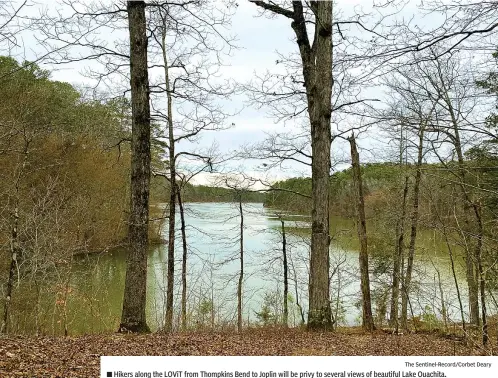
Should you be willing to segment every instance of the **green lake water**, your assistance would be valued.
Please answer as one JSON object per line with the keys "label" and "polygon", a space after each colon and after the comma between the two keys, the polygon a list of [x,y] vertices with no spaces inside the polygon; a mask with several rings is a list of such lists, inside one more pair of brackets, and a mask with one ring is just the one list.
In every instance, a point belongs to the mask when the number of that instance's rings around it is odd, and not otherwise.
{"label": "green lake water", "polygon": [[[16,286],[13,296],[11,331],[21,333],[62,334],[66,328],[69,334],[77,334],[116,331],[119,325],[126,267],[126,250],[75,257],[70,276],[55,273],[39,282],[23,282]],[[230,203],[186,203],[187,236],[189,248],[188,263],[188,308],[190,325],[196,327],[210,324],[213,320],[218,325],[236,322],[236,289],[239,267],[238,253],[239,243],[239,224],[238,205]],[[260,310],[265,293],[273,293],[272,311],[280,311],[283,286],[280,223],[276,210],[266,208],[261,204],[244,204],[244,233],[245,263],[244,296],[244,320],[253,323],[257,321],[256,312]],[[341,230],[331,247],[331,267],[335,273],[331,279],[331,300],[334,307],[340,303],[337,313],[342,323],[352,325],[359,321],[359,277],[356,233],[353,222],[333,216],[331,220],[333,234]],[[412,307],[417,314],[428,306],[438,309],[441,302],[437,270],[440,276],[444,300],[451,316],[458,319],[458,311],[455,287],[444,242],[434,238],[431,233],[421,232],[416,263]],[[309,241],[307,230],[309,217],[285,214],[286,224],[290,229],[287,236],[290,268],[290,324],[299,324],[299,313],[295,303],[296,293],[304,309],[307,308],[307,289]],[[166,292],[167,245],[150,246],[148,258],[147,309],[148,323],[154,331],[163,325]],[[376,294],[377,306],[381,306],[388,276],[382,274],[383,260],[372,262],[372,289]],[[176,251],[175,322],[179,320],[181,257],[180,235],[178,231]],[[466,287],[461,266],[463,262],[458,259],[460,289],[466,304]],[[165,229],[163,237],[168,238]]]}

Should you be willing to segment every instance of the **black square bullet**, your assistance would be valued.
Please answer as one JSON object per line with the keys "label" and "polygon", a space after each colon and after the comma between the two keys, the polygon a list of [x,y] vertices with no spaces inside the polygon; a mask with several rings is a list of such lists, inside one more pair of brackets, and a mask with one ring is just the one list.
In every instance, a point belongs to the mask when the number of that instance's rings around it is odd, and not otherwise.
{"label": "black square bullet", "polygon": [[112,377],[112,372],[107,372],[107,377]]}

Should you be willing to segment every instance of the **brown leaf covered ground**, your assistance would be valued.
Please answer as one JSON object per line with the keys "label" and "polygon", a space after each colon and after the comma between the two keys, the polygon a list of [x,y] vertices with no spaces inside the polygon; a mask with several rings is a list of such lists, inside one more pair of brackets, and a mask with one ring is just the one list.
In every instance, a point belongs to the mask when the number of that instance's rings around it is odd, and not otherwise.
{"label": "brown leaf covered ground", "polygon": [[240,334],[224,332],[203,332],[171,334],[127,335],[112,334],[75,337],[16,337],[12,336],[0,338],[0,377],[99,377],[101,355],[455,355],[482,354],[480,350],[467,347],[461,342],[442,337],[435,334],[417,334],[393,335],[379,331],[372,334],[366,334],[355,329],[347,329],[332,333],[310,333],[300,330],[264,329],[255,329]]}

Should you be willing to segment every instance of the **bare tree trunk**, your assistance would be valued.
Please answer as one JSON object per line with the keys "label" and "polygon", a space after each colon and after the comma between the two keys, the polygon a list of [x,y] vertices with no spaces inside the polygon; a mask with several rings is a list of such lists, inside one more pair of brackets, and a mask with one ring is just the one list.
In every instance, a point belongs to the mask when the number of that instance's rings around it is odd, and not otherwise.
{"label": "bare tree trunk", "polygon": [[[402,258],[404,251],[405,218],[406,216],[406,205],[409,183],[407,171],[405,172],[405,176],[401,209],[401,214],[397,221],[396,228],[396,242],[393,259],[392,289],[389,325],[395,328],[397,334],[399,330],[399,297],[401,276]],[[402,125],[400,132],[400,143],[399,160],[400,170],[403,165],[403,157],[404,149],[408,147],[403,145],[403,133],[404,129]]]}
{"label": "bare tree trunk", "polygon": [[9,269],[9,273],[7,283],[5,300],[4,307],[4,311],[0,333],[8,333],[8,321],[10,305],[16,269],[18,265],[18,258],[20,255],[20,249],[18,237],[19,211],[19,201],[17,198],[17,203],[14,209],[14,219],[11,234],[11,260]]}
{"label": "bare tree trunk", "polygon": [[361,278],[362,303],[363,315],[363,328],[369,331],[373,331],[375,327],[371,306],[371,300],[369,276],[369,268],[367,242],[367,236],[363,189],[359,156],[354,135],[347,139],[350,141],[352,165],[353,183],[354,192],[356,197],[357,228],[360,245],[359,261]]}
{"label": "bare tree trunk", "polygon": [[168,127],[168,144],[170,177],[169,178],[170,188],[168,236],[167,281],[166,311],[165,322],[165,331],[169,332],[173,329],[174,293],[175,236],[176,208],[177,183],[176,182],[176,165],[175,146],[174,129],[172,111],[172,99],[170,86],[168,61],[166,47],[166,21],[164,18],[162,33],[161,46],[164,68],[165,83],[167,99],[167,107],[168,117],[167,121]]}
{"label": "bare tree trunk", "polygon": [[408,252],[408,258],[405,276],[403,277],[402,288],[402,305],[401,324],[404,330],[408,328],[407,319],[409,297],[412,275],[416,241],[417,235],[419,212],[420,182],[421,182],[421,168],[423,161],[423,145],[425,124],[419,129],[419,137],[418,152],[416,168],[416,174],[413,195],[413,207],[411,217],[411,225],[410,240]]}
{"label": "bare tree trunk", "polygon": [[298,308],[300,316],[300,324],[303,325],[305,324],[305,318],[303,309],[299,301],[298,282],[297,278],[297,274],[292,258],[289,258],[290,262],[293,273],[293,277],[295,285],[294,284],[296,300],[296,305]]}
{"label": "bare tree trunk", "polygon": [[[478,326],[479,322],[478,284],[475,275],[474,260],[474,256],[472,255],[472,251],[468,246],[466,240],[465,242],[466,246],[465,247],[466,253],[465,257],[466,269],[466,275],[468,287],[469,305],[469,322]],[[468,206],[464,204],[464,212],[467,212]],[[462,238],[466,239],[465,234]]]}
{"label": "bare tree trunk", "polygon": [[[330,304],[329,270],[330,266],[329,246],[330,242],[329,207],[330,158],[331,136],[331,94],[333,81],[332,76],[332,2],[326,1],[315,2],[316,20],[315,40],[312,47],[312,51],[305,53],[305,46],[300,46],[301,55],[303,59],[303,70],[308,98],[309,112],[311,124],[312,166],[312,225],[310,267],[309,298],[308,328],[329,330],[333,328]],[[303,30],[297,31],[298,26],[305,29],[304,17],[296,19],[293,23],[299,43]],[[294,2],[294,11],[302,6],[301,2]]]}
{"label": "bare tree trunk", "polygon": [[8,333],[8,320],[14,282],[14,278],[18,267],[18,261],[21,255],[21,248],[19,242],[19,219],[20,193],[20,187],[21,181],[27,162],[28,158],[29,140],[25,139],[24,144],[22,160],[15,182],[15,201],[11,233],[11,244],[10,242],[11,257],[5,297],[4,312],[2,322],[0,329],[0,333]]}
{"label": "bare tree trunk", "polygon": [[130,64],[132,115],[131,178],[131,205],[128,236],[129,243],[122,315],[119,332],[149,332],[145,316],[146,299],[148,230],[150,171],[150,113],[147,56],[147,44],[145,6],[145,1],[127,1],[130,42]]}
{"label": "bare tree trunk", "polygon": [[441,277],[440,272],[437,268],[435,264],[433,264],[434,267],[437,273],[438,281],[439,294],[441,299],[441,314],[443,318],[444,328],[446,334],[448,331],[448,326],[447,322],[448,318],[445,301],[444,300],[444,293],[443,291]]}
{"label": "bare tree trunk", "polygon": [[396,231],[396,244],[393,263],[392,289],[390,319],[390,326],[395,328],[396,332],[398,332],[399,326],[399,295],[400,287],[399,289],[401,278],[402,256],[404,249],[404,229],[406,213],[406,203],[408,191],[408,175],[406,175],[404,184],[401,216],[400,217],[397,222]]}
{"label": "bare tree trunk", "polygon": [[211,330],[214,330],[215,328],[215,308],[214,289],[214,281],[212,267],[210,271],[211,291]]}
{"label": "bare tree trunk", "polygon": [[242,202],[242,195],[243,194],[239,193],[239,203],[240,225],[240,270],[238,283],[237,294],[238,303],[237,310],[238,308],[237,317],[237,326],[238,332],[242,332],[242,327],[243,323],[242,316],[242,290],[244,270],[244,242],[243,238],[244,234],[244,222]]}
{"label": "bare tree trunk", "polygon": [[[448,237],[446,229],[445,222],[441,217],[438,211],[436,206],[435,214],[439,223],[443,227],[442,231],[448,251],[450,260],[450,264],[453,278],[457,295],[457,299],[459,304],[460,315],[464,334],[466,334],[466,326],[464,310],[460,288],[459,284],[455,265],[455,261],[450,241]],[[455,215],[456,218],[456,212]]]}
{"label": "bare tree trunk", "polygon": [[454,258],[451,246],[444,224],[439,215],[440,214],[436,212],[439,221],[443,226],[443,234],[445,238],[445,242],[447,246],[449,254],[452,272],[454,283],[455,281],[455,286],[457,293],[457,297],[459,304],[462,325],[464,333],[466,333],[466,325],[463,304],[459,286],[458,281]]}
{"label": "bare tree trunk", "polygon": [[480,293],[481,305],[482,329],[482,341],[484,346],[487,346],[489,338],[488,331],[487,317],[486,298],[486,280],[485,273],[483,268],[482,259],[482,247],[483,227],[480,208],[480,204],[473,202],[473,206],[476,219],[477,220],[478,230],[476,250],[475,254],[478,271]]}
{"label": "bare tree trunk", "polygon": [[331,116],[332,112],[331,99],[333,82],[332,69],[332,21],[333,1],[315,1],[308,3],[315,18],[315,27],[312,44],[310,42],[309,35],[302,1],[292,1],[292,11],[282,7],[272,2],[268,3],[263,1],[250,0],[256,5],[266,10],[286,17],[292,20],[291,26],[295,33],[300,53],[311,128],[312,170],[312,190],[311,245],[309,283],[309,296],[308,329],[329,330],[333,329],[333,324],[330,304],[329,271],[330,260],[329,251],[330,238],[329,215],[329,190],[330,164],[331,130]]}
{"label": "bare tree trunk", "polygon": [[184,332],[187,328],[187,311],[186,307],[187,301],[187,249],[186,228],[183,203],[182,202],[180,190],[178,190],[177,195],[180,213],[181,224],[182,246],[183,250],[182,259],[182,286],[181,309],[181,327]]}
{"label": "bare tree trunk", "polygon": [[287,251],[286,246],[287,242],[286,241],[285,224],[283,219],[281,217],[282,241],[283,264],[284,282],[284,291],[283,314],[283,322],[286,328],[288,325],[288,272]]}
{"label": "bare tree trunk", "polygon": [[[459,169],[457,174],[460,178],[460,187],[462,195],[465,226],[465,230],[461,234],[464,240],[466,253],[465,259],[466,265],[466,276],[468,285],[469,299],[469,305],[470,323],[479,325],[479,286],[477,282],[476,262],[475,259],[479,251],[475,254],[468,245],[467,240],[467,234],[471,233],[471,229],[469,215],[471,208],[474,205],[465,187],[466,179],[465,166],[458,122],[454,107],[439,66],[437,67],[442,89],[442,98],[446,105],[449,112],[454,134],[452,140],[457,156]],[[475,211],[476,221],[479,222],[479,217]]]}

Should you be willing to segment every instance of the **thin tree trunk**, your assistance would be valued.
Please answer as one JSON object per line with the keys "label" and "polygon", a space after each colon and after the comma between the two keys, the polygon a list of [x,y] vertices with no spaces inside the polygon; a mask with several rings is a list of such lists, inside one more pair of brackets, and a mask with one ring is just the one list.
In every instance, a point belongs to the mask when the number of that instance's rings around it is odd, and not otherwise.
{"label": "thin tree trunk", "polygon": [[423,160],[423,143],[425,124],[419,129],[419,137],[418,152],[416,168],[416,174],[413,195],[413,207],[411,217],[411,225],[410,240],[408,252],[408,258],[405,276],[402,285],[402,305],[401,324],[404,330],[408,328],[407,321],[408,306],[413,267],[418,225],[419,211],[420,184],[421,180],[421,168]]}
{"label": "thin tree trunk", "polygon": [[293,277],[295,285],[293,286],[295,287],[296,305],[298,308],[300,316],[300,325],[304,325],[305,323],[305,318],[303,309],[299,301],[298,282],[297,278],[297,274],[292,258],[289,258],[290,262],[293,273]]}
{"label": "thin tree trunk", "polygon": [[238,284],[237,293],[238,305],[237,310],[238,308],[237,317],[237,326],[238,332],[241,332],[243,323],[242,316],[242,290],[244,270],[244,242],[243,238],[244,234],[244,222],[242,202],[242,195],[243,194],[239,193],[239,203],[240,225],[240,270]]}
{"label": "thin tree trunk", "polygon": [[21,247],[19,241],[19,219],[20,191],[21,180],[27,164],[29,145],[30,144],[29,140],[25,139],[24,144],[22,159],[15,181],[15,201],[11,233],[11,244],[10,242],[11,257],[5,297],[4,312],[2,322],[0,329],[0,333],[8,333],[8,322],[10,306],[16,270],[18,267],[18,261],[21,255]]}
{"label": "thin tree trunk", "polygon": [[211,291],[211,329],[214,330],[215,326],[215,309],[214,290],[214,281],[212,267],[210,271]]}
{"label": "thin tree trunk", "polygon": [[184,332],[187,328],[187,311],[186,307],[187,301],[187,250],[186,227],[184,213],[184,209],[181,197],[181,193],[178,189],[177,195],[180,213],[181,223],[182,246],[183,250],[182,259],[182,286],[181,309],[181,315],[182,329]]}
{"label": "thin tree trunk", "polygon": [[9,269],[9,273],[7,283],[5,300],[4,307],[4,311],[0,333],[8,333],[8,322],[10,306],[12,295],[14,280],[16,269],[18,265],[18,258],[20,255],[20,247],[18,237],[19,211],[19,201],[18,199],[14,211],[14,219],[12,228],[11,233],[11,260]]}
{"label": "thin tree trunk", "polygon": [[145,316],[146,299],[147,267],[148,232],[150,169],[150,115],[149,92],[147,57],[147,44],[145,6],[145,1],[127,1],[130,43],[130,65],[131,87],[132,116],[131,177],[131,205],[128,234],[129,248],[126,273],[122,316],[119,331],[124,332],[149,332]]}
{"label": "thin tree trunk", "polygon": [[435,265],[434,266],[437,273],[438,281],[439,294],[441,298],[441,312],[445,329],[445,333],[449,332],[448,331],[448,327],[447,320],[448,319],[445,301],[444,300],[444,295],[443,291],[441,278],[439,270],[437,269]]}
{"label": "thin tree trunk", "polygon": [[364,329],[368,331],[373,331],[375,327],[371,306],[371,298],[369,276],[369,266],[368,255],[366,221],[364,203],[364,198],[360,162],[354,134],[349,139],[351,150],[353,182],[353,186],[356,199],[357,229],[360,246],[359,260],[361,279],[362,305],[363,315],[362,324]]}
{"label": "thin tree trunk", "polygon": [[404,249],[404,229],[406,213],[406,203],[408,191],[408,175],[406,175],[404,184],[401,216],[400,217],[397,222],[396,231],[396,244],[393,263],[392,289],[390,319],[390,326],[395,328],[397,334],[399,327],[399,297],[401,276],[402,256]]}
{"label": "thin tree trunk", "polygon": [[163,23],[161,46],[164,68],[165,83],[167,99],[167,109],[168,117],[167,121],[168,127],[168,142],[169,162],[170,178],[169,176],[170,188],[169,213],[168,242],[167,285],[166,311],[165,324],[165,331],[169,332],[173,329],[174,293],[175,236],[176,208],[177,183],[176,182],[176,162],[175,149],[174,128],[172,112],[172,99],[170,86],[168,61],[166,47],[166,21],[164,18]]}
{"label": "thin tree trunk", "polygon": [[[466,275],[468,286],[469,296],[470,324],[479,325],[479,286],[477,282],[478,268],[476,268],[477,263],[475,259],[478,255],[473,253],[472,249],[468,247],[467,238],[466,234],[471,233],[469,214],[472,205],[474,205],[465,187],[466,178],[465,169],[465,165],[457,117],[454,110],[452,101],[448,93],[443,76],[439,70],[439,77],[442,85],[443,99],[448,109],[454,134],[452,140],[457,155],[458,165],[458,175],[460,178],[460,188],[462,193],[464,217],[466,228],[462,233],[462,237],[466,246],[466,255],[465,259],[466,265]],[[474,212],[476,216],[476,221],[479,222],[478,215]]]}
{"label": "thin tree trunk", "polygon": [[283,265],[284,281],[284,298],[283,307],[284,305],[283,312],[283,322],[286,328],[288,325],[288,269],[286,241],[285,226],[284,220],[281,217],[282,240]]}
{"label": "thin tree trunk", "polygon": [[35,336],[40,336],[40,317],[41,303],[40,305],[41,297],[41,290],[40,286],[38,282],[35,277],[34,282],[36,289],[36,301],[35,305],[36,311],[36,315],[35,322],[36,332]]}
{"label": "thin tree trunk", "polygon": [[[470,223],[468,218],[468,214],[470,207],[467,201],[467,194],[463,194],[464,210],[464,215],[466,230],[462,231],[461,234],[464,241],[465,247],[466,276],[468,285],[469,307],[469,322],[478,326],[480,321],[479,316],[479,287],[477,282],[475,265],[476,264],[472,249],[468,244],[466,235],[470,230]],[[462,192],[466,192],[465,188],[462,188]]]}
{"label": "thin tree trunk", "polygon": [[[391,299],[391,304],[389,324],[390,326],[395,328],[395,332],[398,333],[399,329],[399,298],[402,261],[402,255],[404,251],[404,233],[406,210],[406,202],[408,191],[408,185],[409,181],[407,172],[405,172],[405,177],[403,191],[403,197],[401,209],[401,216],[398,218],[396,226],[396,243],[393,258],[392,290]],[[400,129],[400,141],[399,162],[400,170],[403,165],[403,155],[405,147],[403,143],[403,124]]]}
{"label": "thin tree trunk", "polygon": [[[445,238],[445,242],[447,246],[449,254],[452,272],[454,283],[455,281],[455,286],[457,293],[457,297],[459,304],[461,318],[463,330],[466,335],[466,324],[465,320],[464,309],[459,286],[458,281],[454,258],[450,242],[448,238],[444,224],[438,213],[436,212],[439,221],[443,226],[443,234]],[[456,212],[455,215],[456,218]]]}
{"label": "thin tree trunk", "polygon": [[474,202],[472,203],[478,227],[478,230],[476,250],[475,254],[477,262],[478,274],[480,291],[481,307],[482,329],[482,341],[484,346],[487,346],[489,338],[488,331],[487,317],[486,298],[486,279],[482,261],[482,247],[483,227],[481,215],[480,206]]}

